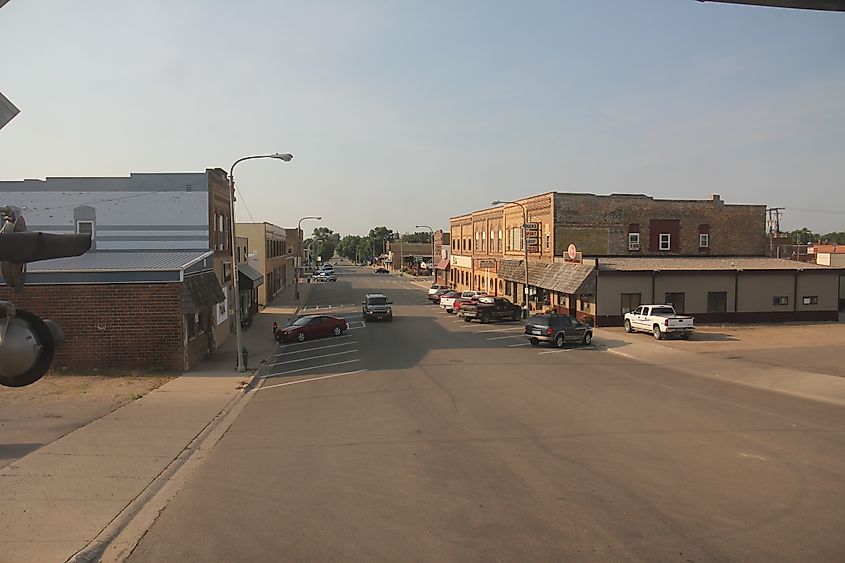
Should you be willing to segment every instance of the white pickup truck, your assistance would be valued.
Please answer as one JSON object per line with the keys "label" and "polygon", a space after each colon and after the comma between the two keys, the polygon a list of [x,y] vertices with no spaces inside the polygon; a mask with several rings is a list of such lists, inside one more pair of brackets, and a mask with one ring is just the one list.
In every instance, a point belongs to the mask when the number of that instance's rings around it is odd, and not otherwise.
{"label": "white pickup truck", "polygon": [[681,316],[677,315],[672,305],[641,305],[636,309],[624,315],[624,328],[627,333],[639,331],[652,333],[657,340],[673,335],[677,335],[684,340],[689,339],[694,330],[694,318],[689,316]]}

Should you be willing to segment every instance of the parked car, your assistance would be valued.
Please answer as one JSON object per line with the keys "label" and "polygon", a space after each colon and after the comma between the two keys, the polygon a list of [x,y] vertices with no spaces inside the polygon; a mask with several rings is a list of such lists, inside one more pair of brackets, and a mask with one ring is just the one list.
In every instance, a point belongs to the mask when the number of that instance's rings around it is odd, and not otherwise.
{"label": "parked car", "polygon": [[464,291],[455,297],[441,297],[440,306],[448,313],[453,313],[455,309],[454,305],[457,300],[471,300],[486,296],[486,293],[474,291]]}
{"label": "parked car", "polygon": [[440,298],[443,295],[454,290],[444,287],[437,290],[433,293],[429,294],[427,298],[434,303],[439,304]]}
{"label": "parked car", "polygon": [[389,274],[389,270],[385,269],[387,268],[380,267],[378,269],[377,267],[374,271],[375,274]]}
{"label": "parked car", "polygon": [[461,307],[461,314],[466,322],[470,322],[474,319],[478,319],[482,323],[487,323],[494,319],[519,320],[522,316],[522,310],[520,306],[514,304],[506,298],[500,297],[482,297],[478,298],[476,302],[465,303]]}
{"label": "parked car", "polygon": [[311,276],[311,280],[315,282],[337,282],[337,277],[333,274],[328,273],[324,271],[322,272],[316,272]]}
{"label": "parked car", "polygon": [[278,342],[285,342],[296,341],[301,342],[313,338],[323,336],[340,336],[348,327],[346,320],[343,318],[324,315],[307,315],[299,318],[290,325],[279,329],[275,332],[275,337]]}
{"label": "parked car", "polygon": [[535,346],[542,342],[547,342],[562,349],[567,342],[574,342],[589,345],[593,335],[591,327],[569,316],[554,314],[539,314],[531,317],[526,324],[524,333],[529,339],[530,344]]}
{"label": "parked car", "polygon": [[365,320],[382,319],[389,321],[393,321],[392,302],[384,294],[367,294],[362,304],[362,314]]}
{"label": "parked car", "polygon": [[451,299],[456,298],[460,296],[460,292],[455,290],[449,290],[444,293],[440,295],[436,302],[437,305],[441,305],[444,299]]}
{"label": "parked car", "polygon": [[332,272],[334,271],[334,267],[331,263],[327,263],[323,265],[317,270]]}
{"label": "parked car", "polygon": [[624,315],[624,330],[629,333],[638,331],[649,332],[658,340],[668,336],[676,335],[685,340],[689,339],[694,331],[694,318],[690,316],[681,316],[677,315],[672,305],[642,305],[636,309]]}
{"label": "parked car", "polygon": [[432,284],[428,291],[428,295],[432,295],[433,294],[439,289],[450,289],[448,285],[440,284]]}

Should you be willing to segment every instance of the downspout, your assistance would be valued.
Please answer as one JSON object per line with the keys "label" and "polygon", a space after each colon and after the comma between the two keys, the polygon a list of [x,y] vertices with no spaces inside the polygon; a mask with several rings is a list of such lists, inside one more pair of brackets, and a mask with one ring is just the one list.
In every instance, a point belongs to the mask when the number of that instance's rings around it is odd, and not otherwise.
{"label": "downspout", "polygon": [[734,303],[734,314],[738,313],[738,284],[739,270],[735,270],[735,280]]}
{"label": "downspout", "polygon": [[798,278],[800,270],[796,270],[794,278],[794,288],[793,303],[794,319],[795,321],[799,320],[798,317],[797,301],[798,289],[797,290],[798,282]]}
{"label": "downspout", "polygon": [[657,303],[656,300],[655,290],[656,284],[656,275],[658,271],[659,270],[653,270],[652,275],[652,288],[651,286],[652,296],[651,303]]}

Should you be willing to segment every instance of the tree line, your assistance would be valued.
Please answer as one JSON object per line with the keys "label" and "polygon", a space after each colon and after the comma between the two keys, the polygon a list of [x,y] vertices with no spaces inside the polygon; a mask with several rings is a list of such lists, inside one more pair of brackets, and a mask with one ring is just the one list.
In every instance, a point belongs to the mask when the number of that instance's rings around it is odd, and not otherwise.
{"label": "tree line", "polygon": [[790,240],[796,244],[804,244],[820,242],[830,244],[845,244],[845,231],[836,231],[824,234],[816,233],[805,227],[800,229],[789,231],[787,235]]}
{"label": "tree line", "polygon": [[373,258],[385,253],[388,242],[401,241],[409,243],[431,243],[431,233],[426,231],[401,234],[384,226],[371,228],[367,236],[351,235],[342,236],[326,227],[315,228],[311,237],[304,242],[305,246],[310,247],[313,255],[319,256],[324,263],[336,255],[346,258],[354,262],[371,262]]}

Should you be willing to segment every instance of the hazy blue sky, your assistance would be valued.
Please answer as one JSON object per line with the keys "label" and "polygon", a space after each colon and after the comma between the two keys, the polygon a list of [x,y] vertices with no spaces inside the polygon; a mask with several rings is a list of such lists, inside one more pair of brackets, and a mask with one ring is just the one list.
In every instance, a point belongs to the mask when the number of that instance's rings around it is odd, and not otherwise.
{"label": "hazy blue sky", "polygon": [[[237,166],[238,186],[253,218],[291,227],[304,214],[323,214],[327,226],[344,234],[361,233],[378,223],[407,232],[418,223],[447,228],[449,217],[486,206],[493,198],[516,198],[549,191],[644,193],[662,198],[705,198],[717,192],[729,203],[753,203],[787,207],[784,226],[845,231],[845,14],[700,3],[693,0],[419,1],[143,0],[11,0],[0,12],[0,90],[22,110],[0,133],[0,179],[120,175],[132,172],[197,171],[210,167],[228,168],[241,155],[279,151],[294,153],[294,162],[254,161]],[[238,220],[249,220],[240,204]]]}

